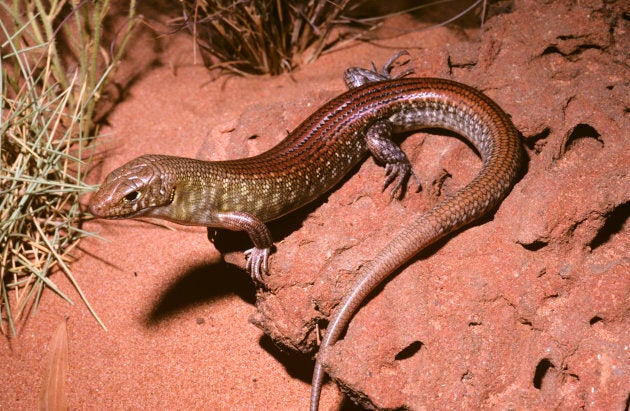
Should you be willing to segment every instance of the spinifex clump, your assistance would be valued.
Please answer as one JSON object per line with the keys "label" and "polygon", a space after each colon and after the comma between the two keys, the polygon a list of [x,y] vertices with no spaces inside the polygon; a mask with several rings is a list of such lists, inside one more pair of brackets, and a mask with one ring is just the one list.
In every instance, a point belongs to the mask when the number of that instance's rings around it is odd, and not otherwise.
{"label": "spinifex clump", "polygon": [[[43,289],[48,287],[70,303],[69,299],[49,277],[54,269],[62,269],[96,319],[100,321],[83,295],[68,266],[71,259],[70,252],[87,233],[80,228],[85,216],[79,205],[78,197],[92,188],[84,182],[89,156],[85,155],[91,136],[95,135],[94,114],[106,79],[121,52],[107,62],[100,43],[102,23],[108,8],[108,1],[85,2],[75,7],[75,2],[60,1],[49,4],[18,0],[0,5],[0,87],[2,94],[0,110],[0,329],[5,335],[9,329],[16,335],[16,320],[36,310]],[[130,23],[122,38],[124,45],[131,29]],[[133,21],[133,3],[129,17]]]}

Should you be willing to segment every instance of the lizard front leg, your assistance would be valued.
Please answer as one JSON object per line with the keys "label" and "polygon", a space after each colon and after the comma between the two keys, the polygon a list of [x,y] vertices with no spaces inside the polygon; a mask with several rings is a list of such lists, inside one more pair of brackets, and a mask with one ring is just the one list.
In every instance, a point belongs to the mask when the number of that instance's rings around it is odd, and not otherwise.
{"label": "lizard front leg", "polygon": [[250,214],[243,212],[223,212],[217,214],[217,218],[220,223],[222,228],[238,231],[245,231],[249,236],[255,247],[245,251],[246,261],[246,270],[250,272],[252,279],[259,284],[264,284],[263,275],[268,273],[268,259],[273,242],[271,234],[266,225],[258,218]]}

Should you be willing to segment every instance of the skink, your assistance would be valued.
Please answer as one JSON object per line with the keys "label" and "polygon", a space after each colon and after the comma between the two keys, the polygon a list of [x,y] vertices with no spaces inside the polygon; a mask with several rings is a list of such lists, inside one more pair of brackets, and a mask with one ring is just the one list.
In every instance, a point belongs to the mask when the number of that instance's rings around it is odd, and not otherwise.
{"label": "skink", "polygon": [[[97,217],[112,218],[156,217],[187,225],[197,225],[247,231],[254,245],[248,252],[247,267],[256,281],[263,282],[272,238],[265,224],[309,203],[334,187],[353,167],[370,153],[387,168],[384,187],[392,185],[392,196],[400,196],[409,177],[413,175],[407,156],[389,139],[392,134],[428,127],[438,127],[454,131],[470,141],[480,154],[483,165],[478,175],[466,186],[443,200],[413,221],[384,248],[359,274],[358,279],[333,313],[320,349],[333,345],[365,298],[386,278],[425,247],[458,228],[478,218],[496,206],[506,195],[514,182],[522,162],[522,147],[516,130],[509,118],[491,99],[471,87],[452,81],[434,78],[390,78],[389,69],[399,53],[388,62],[381,73],[360,69],[348,69],[345,82],[352,88],[324,105],[302,123],[275,147],[257,156],[236,160],[211,162],[163,155],[147,155],[139,157],[112,172],[91,200],[90,211]],[[315,366],[311,398],[311,410],[317,410],[324,373],[318,356]]]}

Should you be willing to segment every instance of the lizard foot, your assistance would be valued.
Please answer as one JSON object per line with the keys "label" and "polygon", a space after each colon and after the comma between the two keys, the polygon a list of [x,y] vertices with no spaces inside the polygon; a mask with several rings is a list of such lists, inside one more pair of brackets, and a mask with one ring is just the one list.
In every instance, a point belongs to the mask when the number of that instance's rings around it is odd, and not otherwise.
{"label": "lizard foot", "polygon": [[400,199],[404,196],[404,187],[411,176],[414,180],[417,186],[416,191],[418,193],[421,189],[421,185],[419,180],[409,163],[388,163],[385,167],[386,174],[382,190],[384,191],[390,184],[394,183],[390,191],[390,195],[393,200],[395,198]]}
{"label": "lizard foot", "polygon": [[246,269],[250,274],[253,281],[259,284],[264,284],[263,274],[266,275],[268,274],[268,259],[270,252],[270,248],[257,248],[255,247],[245,251],[246,263]]}
{"label": "lizard foot", "polygon": [[391,57],[379,72],[373,62],[371,70],[357,67],[348,68],[344,73],[344,81],[349,89],[355,88],[368,83],[401,78],[405,77],[413,72],[413,68],[409,67],[404,70],[400,73],[396,75],[392,75],[393,63],[402,56],[410,54],[405,50],[401,50]]}

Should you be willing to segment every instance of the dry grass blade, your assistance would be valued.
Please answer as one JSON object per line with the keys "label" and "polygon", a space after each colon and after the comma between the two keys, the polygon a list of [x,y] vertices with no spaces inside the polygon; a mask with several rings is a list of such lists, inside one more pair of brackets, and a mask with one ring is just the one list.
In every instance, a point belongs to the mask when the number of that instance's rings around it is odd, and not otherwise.
{"label": "dry grass blade", "polygon": [[40,391],[40,396],[39,409],[44,411],[53,410],[68,410],[68,404],[66,390],[66,385],[69,368],[68,339],[67,328],[67,321],[65,318],[57,328],[50,342],[49,353],[48,359],[46,363]]}

